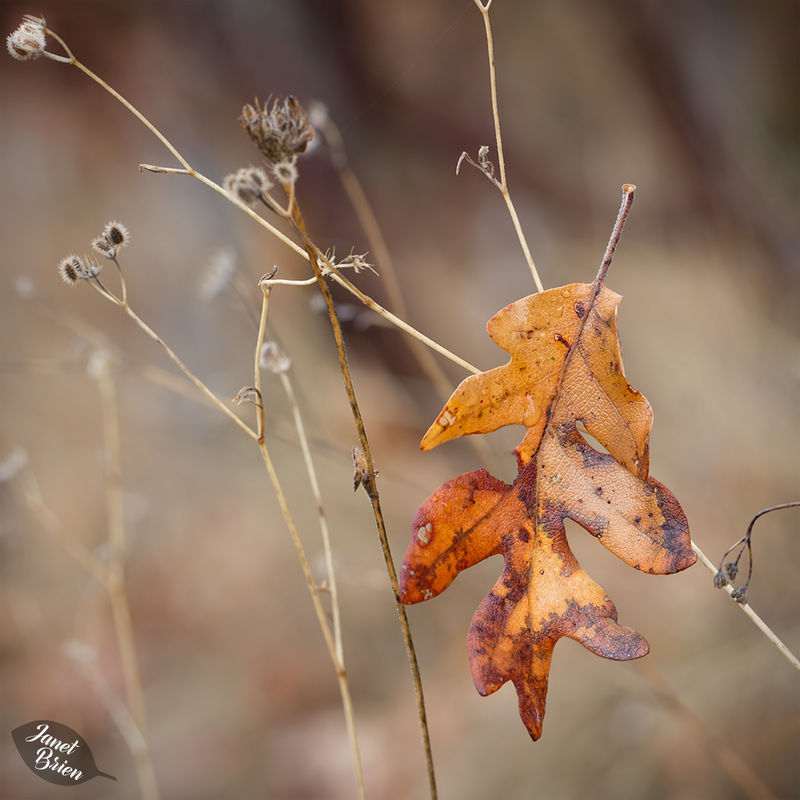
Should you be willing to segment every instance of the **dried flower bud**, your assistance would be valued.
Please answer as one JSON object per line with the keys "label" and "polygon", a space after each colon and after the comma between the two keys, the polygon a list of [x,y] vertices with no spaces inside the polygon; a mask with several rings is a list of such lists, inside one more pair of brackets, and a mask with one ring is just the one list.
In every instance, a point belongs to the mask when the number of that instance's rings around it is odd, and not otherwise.
{"label": "dried flower bud", "polygon": [[243,108],[240,123],[262,153],[272,164],[284,161],[305,152],[314,135],[314,130],[308,122],[306,111],[295,97],[289,96],[282,103],[276,98],[269,109],[269,99],[262,107],[256,98],[255,106],[247,105]]}
{"label": "dried flower bud", "polygon": [[715,574],[714,579],[714,586],[719,589],[722,588],[728,584],[728,579],[722,570],[718,570]]}
{"label": "dried flower bud", "polygon": [[8,53],[16,59],[23,61],[36,59],[44,53],[46,44],[44,19],[26,15],[21,25],[6,38]]}
{"label": "dried flower bud", "polygon": [[262,346],[260,360],[261,368],[276,374],[288,371],[291,364],[291,360],[280,348],[276,342],[272,341],[267,341]]}
{"label": "dried flower bud", "polygon": [[733,562],[728,562],[730,563],[725,564],[724,569],[725,574],[730,581],[735,580],[738,574],[739,568],[737,563]]}
{"label": "dried flower bud", "polygon": [[742,587],[737,587],[732,591],[731,596],[738,604],[743,605],[747,603],[747,596],[748,594],[746,585]]}

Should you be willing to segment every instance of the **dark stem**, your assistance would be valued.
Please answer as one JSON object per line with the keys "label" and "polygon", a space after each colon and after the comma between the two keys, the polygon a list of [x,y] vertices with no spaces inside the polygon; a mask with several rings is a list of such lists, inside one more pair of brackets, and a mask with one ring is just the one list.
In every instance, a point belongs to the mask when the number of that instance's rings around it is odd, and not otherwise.
{"label": "dark stem", "polygon": [[301,238],[325,302],[336,344],[340,367],[362,451],[366,462],[366,477],[364,487],[372,505],[373,513],[401,627],[415,687],[418,716],[427,765],[431,800],[437,800],[437,789],[421,677],[406,610],[400,598],[399,583],[392,555],[376,482],[376,474],[365,427],[356,396],[347,358],[342,330],[329,288],[319,265],[314,247],[307,233],[303,219],[296,201],[293,210],[293,222]]}
{"label": "dark stem", "polygon": [[602,285],[608,270],[610,266],[626,220],[633,203],[636,187],[631,184],[624,184],[622,188],[623,192],[622,202],[620,208],[617,219],[615,223],[598,273],[594,281],[595,293],[597,293]]}

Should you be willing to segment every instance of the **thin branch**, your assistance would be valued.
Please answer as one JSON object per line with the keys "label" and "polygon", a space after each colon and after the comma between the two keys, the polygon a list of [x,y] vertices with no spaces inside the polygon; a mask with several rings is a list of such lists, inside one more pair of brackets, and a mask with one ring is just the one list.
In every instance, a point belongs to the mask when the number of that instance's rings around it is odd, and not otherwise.
{"label": "thin branch", "polygon": [[474,0],[483,17],[488,51],[491,99],[500,174],[499,188],[504,199],[521,247],[538,291],[542,292],[544,288],[535,265],[507,186],[505,163],[498,106],[495,64],[492,33],[489,15],[491,0],[484,3],[479,0]]}
{"label": "thin branch", "polygon": [[258,439],[258,433],[254,431],[235,414],[193,373],[189,369],[172,350],[129,306],[125,304],[123,308],[128,315],[141,329],[161,347],[178,367],[207,398],[239,427],[252,438]]}
{"label": "thin branch", "polygon": [[[756,613],[749,604],[738,605],[744,613],[748,616],[767,638],[796,669],[800,671],[800,661],[761,618]],[[708,558],[693,540],[692,547],[700,561],[713,575],[717,575],[717,568]],[[729,584],[723,587],[730,595],[735,590]]]}

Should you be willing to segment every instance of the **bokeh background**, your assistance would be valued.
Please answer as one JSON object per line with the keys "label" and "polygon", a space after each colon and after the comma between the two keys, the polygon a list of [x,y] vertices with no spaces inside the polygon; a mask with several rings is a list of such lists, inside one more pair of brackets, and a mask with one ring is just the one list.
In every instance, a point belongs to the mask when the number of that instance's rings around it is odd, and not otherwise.
{"label": "bokeh background", "polygon": [[[111,354],[120,416],[127,543],[127,584],[158,780],[163,798],[350,798],[355,792],[337,687],[293,549],[255,447],[221,414],[153,380],[154,370],[175,372],[161,351],[120,312],[87,288],[62,286],[54,269],[61,256],[84,251],[110,218],[126,223],[133,238],[122,258],[133,307],[223,399],[251,383],[258,277],[278,263],[283,277],[307,277],[303,262],[221,198],[190,178],[138,174],[139,162],[176,165],[161,144],[119,104],[75,69],[49,61],[17,62],[0,57],[0,232],[1,528],[0,794],[10,799],[139,797],[132,757],[97,693],[63,653],[67,640],[91,644],[106,682],[122,696],[124,686],[107,599],[29,503],[34,486],[64,534],[102,556],[108,538],[101,403],[87,365],[98,348]],[[761,507],[800,498],[800,269],[797,256],[800,4],[794,0],[540,0],[496,0],[492,12],[509,185],[546,287],[593,279],[617,210],[622,182],[638,184],[637,200],[607,283],[626,297],[619,318],[627,375],[655,407],[651,469],[683,502],[696,542],[716,561]],[[199,170],[217,180],[259,157],[236,122],[243,103],[289,93],[327,105],[388,242],[412,323],[483,369],[506,361],[483,328],[490,315],[534,289],[501,197],[477,171],[454,171],[459,154],[493,142],[485,38],[480,13],[468,0],[185,0],[45,0],[36,5],[4,0],[3,31],[11,32],[24,13],[41,13],[81,59],[143,111]],[[622,622],[643,632],[652,646],[647,660],[625,664],[602,661],[568,640],[556,647],[543,738],[532,744],[518,718],[512,686],[481,699],[472,686],[464,643],[471,616],[502,567],[498,558],[468,571],[440,598],[409,610],[424,681],[441,798],[788,798],[800,795],[800,683],[798,674],[699,566],[679,576],[655,578],[629,570],[576,527],[569,537],[580,562],[614,599]],[[270,312],[274,332],[290,355],[333,532],[348,666],[371,799],[425,798],[426,782],[408,666],[368,503],[352,486],[351,448],[356,442],[326,318],[314,307],[314,288],[275,290]],[[348,312],[347,345],[376,461],[395,559],[402,559],[416,507],[445,480],[483,465],[510,481],[520,429],[491,435],[491,464],[461,441],[423,455],[417,443],[443,404],[399,334],[337,297]],[[752,605],[795,652],[800,651],[800,511],[770,514],[756,526]],[[9,731],[39,717],[69,724],[89,742],[99,768],[116,776],[69,789],[47,784],[24,768]],[[316,244],[343,254],[371,249],[323,144],[300,163],[299,197]],[[267,377],[268,440],[319,580],[325,577],[316,517],[280,383]],[[203,278],[219,250],[234,258],[245,293],[202,299]],[[363,273],[357,283],[386,302],[384,279]],[[453,387],[465,375],[443,361]]]}

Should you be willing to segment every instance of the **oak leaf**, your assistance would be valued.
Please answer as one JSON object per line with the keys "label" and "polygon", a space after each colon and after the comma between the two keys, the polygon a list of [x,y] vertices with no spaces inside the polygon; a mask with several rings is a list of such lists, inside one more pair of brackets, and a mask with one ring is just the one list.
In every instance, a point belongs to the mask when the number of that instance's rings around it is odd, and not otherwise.
{"label": "oak leaf", "polygon": [[[592,284],[567,285],[521,299],[498,312],[487,324],[489,336],[512,356],[508,364],[463,380],[420,443],[423,450],[467,434],[491,432],[505,425],[523,424],[528,431],[516,451],[519,474],[511,486],[480,469],[446,482],[423,503],[413,520],[413,532],[400,575],[401,599],[408,604],[430,599],[444,591],[461,571],[493,555],[504,555],[504,571],[473,617],[468,637],[468,651],[475,688],[485,697],[512,680],[518,694],[520,715],[534,741],[541,735],[552,652],[558,639],[566,635],[606,659],[627,660],[647,655],[650,646],[635,630],[618,624],[614,602],[580,567],[566,539],[564,518],[572,518],[627,564],[646,573],[665,574],[683,570],[695,562],[686,517],[673,493],[649,475],[649,438],[653,415],[649,403],[624,377],[615,317],[621,297],[604,286],[604,268]],[[603,453],[591,446],[581,433],[579,424],[609,452]]]}

